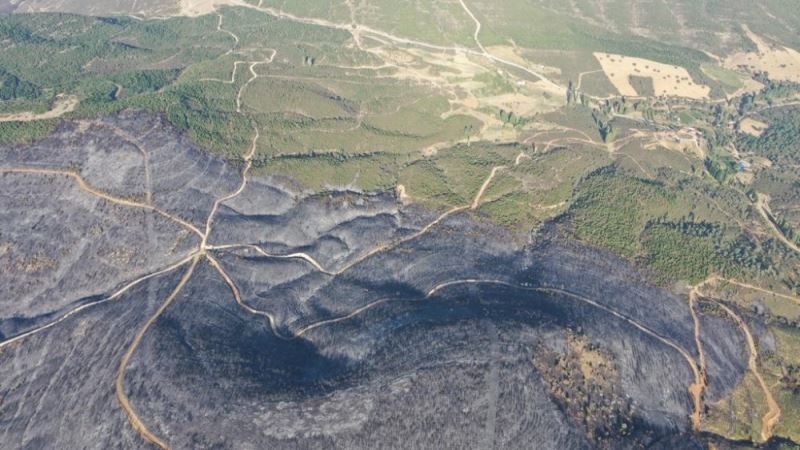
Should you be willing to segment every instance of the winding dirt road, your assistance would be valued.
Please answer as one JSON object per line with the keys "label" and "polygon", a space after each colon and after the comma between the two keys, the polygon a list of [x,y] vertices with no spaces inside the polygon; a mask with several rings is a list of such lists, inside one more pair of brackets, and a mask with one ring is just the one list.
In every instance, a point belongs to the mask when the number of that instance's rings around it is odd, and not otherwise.
{"label": "winding dirt road", "polygon": [[700,318],[697,309],[697,304],[700,294],[700,288],[713,280],[710,278],[693,287],[689,294],[689,309],[693,320],[694,328],[694,336],[696,348],[698,355],[697,363],[701,374],[701,379],[697,381],[694,385],[690,387],[694,402],[694,410],[691,418],[694,430],[699,430],[701,426],[703,417],[703,403],[704,393],[707,387],[707,365],[704,348],[702,341],[702,330]]}
{"label": "winding dirt road", "polygon": [[523,71],[537,78],[549,88],[560,93],[567,90],[540,73],[522,65],[513,62],[496,56],[492,54],[484,47],[479,38],[482,25],[481,23],[466,4],[464,0],[459,0],[461,6],[474,22],[476,26],[473,37],[483,56],[491,60]]}
{"label": "winding dirt road", "polygon": [[800,254],[800,247],[788,238],[778,226],[771,212],[769,205],[769,197],[763,194],[757,194],[757,201],[754,203],[759,213],[773,232],[774,235],[788,247],[799,254]]}
{"label": "winding dirt road", "polygon": [[36,168],[16,167],[0,167],[0,173],[34,174],[45,175],[65,176],[74,180],[80,189],[93,195],[115,204],[153,211],[178,224],[201,237],[205,236],[197,227],[175,215],[159,208],[153,206],[147,203],[143,203],[109,194],[89,184],[86,180],[76,173],[67,170]]}
{"label": "winding dirt road", "polygon": [[765,289],[712,275],[702,282],[693,287],[689,295],[690,308],[695,324],[695,337],[700,359],[700,367],[705,377],[706,371],[706,363],[701,340],[701,331],[699,318],[694,306],[701,295],[718,306],[735,322],[742,332],[747,342],[749,356],[748,361],[748,368],[756,379],[765,397],[767,411],[762,418],[761,438],[765,442],[772,438],[774,427],[778,422],[781,415],[781,410],[760,372],[758,362],[758,352],[754,337],[745,321],[734,311],[722,301],[702,294],[701,290],[704,286],[720,281],[764,292],[791,298]]}
{"label": "winding dirt road", "polygon": [[119,299],[123,294],[139,284],[147,280],[174,270],[184,265],[197,256],[196,252],[193,252],[179,261],[166,267],[138,278],[130,282],[104,299],[82,305],[70,310],[58,318],[46,324],[30,330],[8,339],[4,341],[0,342],[0,349],[13,344],[52,327],[64,321],[74,315],[84,310],[112,301]]}
{"label": "winding dirt road", "polygon": [[169,449],[170,447],[166,442],[149,430],[136,413],[125,390],[125,378],[126,368],[144,336],[153,324],[165,311],[178,295],[190,279],[197,265],[201,258],[199,254],[192,258],[191,265],[172,292],[156,311],[140,329],[135,336],[132,343],[124,355],[118,368],[115,383],[116,398],[125,412],[129,421],[135,430],[147,441],[163,449]]}
{"label": "winding dirt road", "polygon": [[755,377],[759,385],[765,396],[767,411],[762,418],[761,437],[764,442],[768,441],[773,435],[773,431],[775,426],[778,422],[781,415],[781,410],[760,372],[758,361],[758,352],[755,340],[749,328],[742,318],[730,308],[721,302],[716,303],[733,319],[742,331],[748,344],[749,351],[748,368]]}

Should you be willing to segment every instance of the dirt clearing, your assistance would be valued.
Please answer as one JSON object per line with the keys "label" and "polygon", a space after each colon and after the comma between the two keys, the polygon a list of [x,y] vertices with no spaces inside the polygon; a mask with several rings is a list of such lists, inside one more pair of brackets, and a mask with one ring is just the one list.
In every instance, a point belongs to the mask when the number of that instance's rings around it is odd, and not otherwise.
{"label": "dirt clearing", "polygon": [[768,126],[768,124],[764,122],[751,118],[746,118],[741,121],[740,126],[741,131],[756,137],[761,136]]}
{"label": "dirt clearing", "polygon": [[218,6],[246,6],[245,2],[241,0],[179,0],[179,16],[187,16],[194,17],[214,13]]}
{"label": "dirt clearing", "polygon": [[25,122],[41,120],[54,119],[74,110],[77,106],[79,102],[78,98],[73,96],[59,95],[56,99],[51,110],[43,113],[24,112],[4,115],[0,115],[0,122]]}

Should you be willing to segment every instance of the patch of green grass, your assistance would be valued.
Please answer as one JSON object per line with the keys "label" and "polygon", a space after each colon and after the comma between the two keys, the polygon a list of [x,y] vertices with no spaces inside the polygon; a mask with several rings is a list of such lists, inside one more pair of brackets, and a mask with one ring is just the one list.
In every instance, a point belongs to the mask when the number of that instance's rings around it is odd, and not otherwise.
{"label": "patch of green grass", "polygon": [[516,191],[508,193],[500,197],[482,204],[480,208],[480,212],[484,213],[494,222],[510,228],[520,229],[525,228],[529,229],[539,223],[536,219],[532,207],[533,199],[530,193]]}
{"label": "patch of green grass", "polygon": [[483,83],[485,86],[475,93],[479,96],[492,96],[506,94],[515,92],[515,87],[507,78],[495,72],[484,72],[475,76],[474,79],[477,82]]}
{"label": "patch of green grass", "polygon": [[397,183],[397,174],[399,166],[397,155],[386,154],[351,155],[342,153],[324,153],[324,154],[289,156],[281,156],[254,164],[255,169],[259,172],[289,176],[298,181],[301,185],[314,191],[319,191],[335,188],[342,188],[359,189],[365,191],[385,191],[393,189]]}
{"label": "patch of green grass", "polygon": [[411,196],[413,200],[424,205],[433,206],[441,206],[445,205],[450,206],[460,205],[466,203],[466,199],[453,192],[449,187],[447,177],[443,170],[437,166],[431,159],[423,159],[407,166],[400,171],[398,178],[399,183],[405,187],[407,194]]}
{"label": "patch of green grass", "polygon": [[740,89],[744,86],[743,77],[742,75],[732,70],[723,68],[719,66],[711,64],[705,64],[700,67],[704,73],[715,80],[722,84],[723,89],[728,93],[732,93]]}
{"label": "patch of green grass", "polygon": [[60,120],[45,120],[25,122],[0,122],[0,144],[28,144],[46,137],[55,130]]}
{"label": "patch of green grass", "polygon": [[633,87],[638,95],[644,97],[655,97],[655,91],[652,77],[644,77],[632,75],[629,78],[631,86]]}

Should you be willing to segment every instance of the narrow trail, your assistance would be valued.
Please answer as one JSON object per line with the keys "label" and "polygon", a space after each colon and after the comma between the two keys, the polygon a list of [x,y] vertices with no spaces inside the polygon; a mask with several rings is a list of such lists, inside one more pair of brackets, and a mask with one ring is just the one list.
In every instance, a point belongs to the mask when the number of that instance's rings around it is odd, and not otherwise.
{"label": "narrow trail", "polygon": [[118,368],[115,383],[116,398],[125,412],[131,425],[141,436],[149,442],[163,449],[170,449],[168,444],[149,430],[136,413],[125,390],[125,378],[126,368],[144,336],[150,328],[175,299],[190,279],[197,265],[201,258],[199,254],[192,258],[191,265],[172,292],[161,305],[136,334],[132,343],[124,355]]}
{"label": "narrow trail", "polygon": [[265,257],[277,259],[299,259],[303,260],[320,272],[327,275],[335,275],[335,273],[331,272],[326,269],[315,259],[307,253],[300,252],[283,255],[277,255],[269,253],[259,246],[254,244],[228,244],[226,245],[213,245],[207,246],[207,250],[221,250],[241,248],[251,249]]}
{"label": "narrow trail", "polygon": [[254,123],[254,136],[250,147],[244,157],[245,165],[242,171],[241,183],[237,189],[231,193],[217,199],[214,203],[206,221],[205,230],[201,235],[202,237],[201,248],[204,252],[208,246],[207,241],[212,229],[213,220],[221,204],[226,201],[234,198],[240,195],[246,187],[247,183],[247,175],[252,165],[252,159],[256,151],[258,139],[260,138],[260,130]]}
{"label": "narrow trail", "polygon": [[381,245],[366,253],[337,271],[333,272],[336,275],[340,275],[346,272],[356,265],[375,255],[395,248],[407,242],[414,240],[427,233],[433,228],[455,213],[466,210],[470,207],[468,206],[456,206],[445,212],[413,234],[392,242]]}
{"label": "narrow trail", "polygon": [[719,277],[715,277],[716,280],[726,283],[768,294],[791,301],[795,303],[800,304],[800,298],[789,295],[784,294],[773,291],[757,286],[750,284],[737,281],[732,279],[728,279]]}
{"label": "narrow trail", "polygon": [[206,254],[206,258],[217,271],[231,290],[237,304],[249,313],[258,316],[266,318],[274,335],[282,339],[287,339],[279,331],[274,317],[270,314],[252,307],[245,302],[244,301],[240,290],[232,278],[223,267],[218,260],[209,254]]}
{"label": "narrow trail", "polygon": [[198,82],[199,81],[210,82],[218,82],[224,84],[234,84],[236,76],[238,65],[243,64],[249,63],[249,61],[239,60],[234,61],[230,80],[224,80],[216,78],[199,78]]}
{"label": "narrow trail", "polygon": [[498,171],[506,168],[506,166],[497,166],[491,169],[490,175],[489,175],[481,186],[470,205],[470,209],[474,210],[478,208],[480,205],[481,200],[486,190],[496,175]]}
{"label": "narrow trail", "polygon": [[737,324],[746,338],[750,354],[748,362],[749,369],[756,379],[765,396],[765,399],[768,410],[762,418],[761,437],[764,442],[768,441],[773,435],[773,431],[775,426],[778,422],[781,415],[781,410],[779,406],[762,376],[759,369],[757,347],[753,336],[748,326],[741,317],[726,305],[721,302],[716,302]]}
{"label": "narrow trail", "polygon": [[130,282],[104,299],[79,306],[67,312],[56,319],[46,324],[30,330],[8,339],[4,341],[0,342],[0,349],[25,339],[48,329],[64,321],[78,313],[86,309],[119,299],[125,293],[139,284],[147,280],[172,271],[184,265],[197,256],[197,252],[193,252],[179,261],[166,267],[138,278]]}
{"label": "narrow trail", "polygon": [[80,189],[104,200],[116,204],[153,211],[191,231],[202,238],[203,234],[197,227],[175,215],[146,203],[139,202],[115,196],[92,186],[77,173],[66,170],[36,168],[14,167],[0,167],[0,173],[34,174],[45,175],[65,176],[74,180]]}
{"label": "narrow trail", "polygon": [[[299,17],[274,8],[258,6],[243,2],[241,6],[261,11],[274,17],[288,20],[303,24],[319,26],[349,32],[358,42],[360,33],[365,33],[377,36],[398,44],[410,45],[435,51],[460,52],[485,57],[493,61],[522,71],[538,79],[551,89],[560,93],[566,89],[543,75],[529,68],[496,56],[485,51],[478,51],[468,48],[456,46],[445,46],[432,44],[413,39],[400,37],[362,24],[350,23],[346,24],[333,22],[323,19]],[[473,14],[462,1],[462,6],[474,20],[478,23]]]}
{"label": "narrow trail", "polygon": [[695,407],[691,417],[694,429],[699,430],[702,423],[703,404],[702,404],[704,393],[707,388],[708,383],[707,378],[707,365],[704,348],[702,341],[702,330],[700,317],[697,311],[697,304],[700,293],[698,290],[710,280],[707,280],[693,287],[689,294],[689,309],[693,320],[694,328],[694,336],[696,348],[698,355],[698,364],[701,375],[701,379],[696,382],[694,386],[690,388],[698,391],[692,395],[695,400]]}
{"label": "narrow trail", "polygon": [[[509,168],[504,166],[496,166],[492,168],[489,175],[485,180],[476,194],[470,206],[470,209],[474,210],[479,207],[485,192],[497,174],[497,172]],[[531,157],[524,152],[521,152],[515,157],[513,166],[516,167],[521,163],[522,159],[526,158],[530,159]]]}
{"label": "narrow trail", "polygon": [[522,159],[532,159],[531,156],[523,152],[520,152],[515,159],[514,165],[515,167],[520,165]]}
{"label": "narrow trail", "polygon": [[[250,78],[241,86],[237,93],[236,102],[236,112],[242,114],[242,104],[241,99],[243,94],[250,84],[258,78],[259,74],[255,71],[255,67],[259,65],[267,64],[271,64],[277,54],[277,50],[271,48],[272,52],[269,58],[263,61],[249,62],[249,71],[251,74]],[[235,77],[235,70],[233,75]]]}
{"label": "narrow trail", "polygon": [[[774,426],[778,423],[781,414],[781,410],[761,374],[758,365],[758,352],[754,337],[745,321],[734,311],[720,300],[707,297],[722,309],[730,316],[740,329],[745,337],[747,343],[749,355],[748,362],[748,368],[756,379],[765,397],[767,411],[762,418],[761,438],[765,442],[772,438]],[[705,374],[705,361],[700,340],[700,333],[699,322],[693,307],[698,297],[702,295],[701,288],[707,285],[720,281],[788,298],[793,298],[761,288],[712,275],[704,281],[695,286],[690,293],[690,305],[696,326],[695,333],[701,360],[701,367]]]}
{"label": "narrow trail", "polygon": [[[116,126],[109,126],[113,133],[135,147],[140,152],[142,156],[146,203],[152,206],[153,204],[153,193],[151,175],[150,165],[149,161],[150,157],[149,152],[144,147],[138,139]],[[144,134],[149,135],[150,131]]]}
{"label": "narrow trail", "polygon": [[485,54],[489,53],[484,47],[481,42],[479,36],[481,30],[482,24],[475,16],[463,0],[459,0],[460,4],[464,10],[474,22],[476,27],[473,36],[474,41],[480,50]]}
{"label": "narrow trail", "polygon": [[586,75],[603,72],[603,71],[604,70],[601,69],[597,70],[586,71],[579,73],[576,85],[576,90],[580,90],[581,89],[583,77]]}
{"label": "narrow trail", "polygon": [[480,41],[479,36],[481,30],[482,24],[473,13],[466,4],[464,0],[459,0],[460,4],[464,10],[476,24],[476,28],[473,37],[483,56],[495,62],[503,64],[523,71],[537,78],[552,90],[560,92],[565,91],[565,89],[543,75],[524,66],[496,56],[487,51],[487,50]]}
{"label": "narrow trail", "polygon": [[223,55],[228,55],[234,52],[240,43],[240,39],[237,35],[232,32],[228,30],[223,28],[223,20],[224,18],[222,14],[218,14],[218,18],[219,18],[217,27],[217,31],[225,33],[231,36],[234,40],[234,45]]}

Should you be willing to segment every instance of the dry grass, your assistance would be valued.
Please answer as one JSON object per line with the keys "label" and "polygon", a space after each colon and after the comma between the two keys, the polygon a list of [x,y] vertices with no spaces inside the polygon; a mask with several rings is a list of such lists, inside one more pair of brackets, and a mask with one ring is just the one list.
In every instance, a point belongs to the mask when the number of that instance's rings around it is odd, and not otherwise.
{"label": "dry grass", "polygon": [[768,126],[768,124],[758,120],[751,118],[746,118],[741,121],[740,126],[741,131],[746,133],[757,137],[762,135]]}
{"label": "dry grass", "polygon": [[796,82],[800,82],[800,52],[787,47],[773,46],[750,30],[747,26],[743,25],[744,30],[748,37],[757,47],[757,52],[739,52],[725,59],[725,66],[734,69],[744,66],[750,71],[761,71],[768,72],[771,79]]}
{"label": "dry grass", "polygon": [[241,0],[179,0],[179,15],[186,16],[195,17],[213,13],[215,12],[218,6],[242,6],[247,4]]}
{"label": "dry grass", "polygon": [[710,87],[695,83],[691,76],[685,68],[656,62],[645,59],[605,53],[595,52],[594,56],[601,65],[604,72],[621,95],[630,96],[640,96],[629,81],[631,76],[652,78],[655,94],[659,96],[669,96],[698,99],[707,98],[710,93]]}

